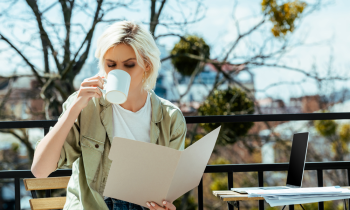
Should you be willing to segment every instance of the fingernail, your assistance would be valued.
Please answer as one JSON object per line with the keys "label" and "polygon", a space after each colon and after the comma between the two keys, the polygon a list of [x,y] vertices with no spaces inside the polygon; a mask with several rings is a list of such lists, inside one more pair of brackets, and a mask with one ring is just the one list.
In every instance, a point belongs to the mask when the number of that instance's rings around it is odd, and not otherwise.
{"label": "fingernail", "polygon": [[151,205],[154,206],[156,205],[152,202]]}
{"label": "fingernail", "polygon": [[164,206],[166,203],[166,201],[163,201]]}
{"label": "fingernail", "polygon": [[150,208],[150,205],[147,201],[146,203],[148,207],[149,206]]}

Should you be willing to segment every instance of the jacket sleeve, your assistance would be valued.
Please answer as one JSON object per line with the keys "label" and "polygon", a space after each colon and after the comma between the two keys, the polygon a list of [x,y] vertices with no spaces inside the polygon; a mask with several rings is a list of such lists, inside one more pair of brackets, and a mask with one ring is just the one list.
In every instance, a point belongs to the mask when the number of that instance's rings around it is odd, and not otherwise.
{"label": "jacket sleeve", "polygon": [[[63,145],[61,149],[60,156],[57,167],[55,171],[60,168],[71,168],[73,163],[77,158],[81,156],[80,137],[80,124],[81,112],[78,117],[75,121],[69,132]],[[62,112],[58,119],[60,119],[67,110],[72,104],[76,98],[78,93],[79,92],[75,92],[69,96],[67,100],[63,103],[62,108]],[[35,150],[37,146],[41,140],[39,140],[36,144],[35,148]],[[51,125],[49,131],[53,128]]]}
{"label": "jacket sleeve", "polygon": [[170,140],[169,147],[175,149],[180,150],[184,150],[185,148],[185,139],[187,131],[187,128],[185,119],[181,111],[179,110],[174,113],[176,119],[175,120],[175,124],[177,124],[174,129],[174,132],[172,132]]}

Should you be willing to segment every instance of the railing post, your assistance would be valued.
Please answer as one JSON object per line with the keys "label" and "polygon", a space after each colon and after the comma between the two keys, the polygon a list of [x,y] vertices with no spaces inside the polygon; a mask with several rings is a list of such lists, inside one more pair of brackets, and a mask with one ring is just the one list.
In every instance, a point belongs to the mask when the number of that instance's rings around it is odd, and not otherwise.
{"label": "railing post", "polygon": [[[258,183],[259,187],[263,187],[263,171],[258,171]],[[264,210],[264,200],[259,200],[259,210]]]}
{"label": "railing post", "polygon": [[33,199],[37,198],[37,195],[36,190],[31,190],[31,194]]}
{"label": "railing post", "polygon": [[198,186],[198,210],[203,210],[203,182],[202,184],[203,180],[203,175]]}
{"label": "railing post", "polygon": [[49,197],[51,197],[51,190],[49,189],[50,190],[46,190],[46,195],[47,199]]}
{"label": "railing post", "polygon": [[[350,170],[348,167],[347,172],[348,186],[350,186]],[[350,208],[350,198],[349,200],[349,210]]]}
{"label": "railing post", "polygon": [[[318,168],[317,173],[318,187],[323,187],[323,170],[319,169]],[[324,202],[319,202],[318,205],[318,210],[324,210]]]}
{"label": "railing post", "polygon": [[46,136],[46,135],[49,131],[50,127],[44,127],[44,136]]}
{"label": "railing post", "polygon": [[[230,189],[233,188],[233,172],[229,172],[227,173],[228,185],[228,190],[232,190]],[[234,206],[228,202],[227,201],[228,209],[229,210],[234,210]]]}
{"label": "railing post", "polygon": [[15,178],[14,185],[15,183],[15,209],[17,210],[21,210],[20,201],[20,180],[19,178]]}

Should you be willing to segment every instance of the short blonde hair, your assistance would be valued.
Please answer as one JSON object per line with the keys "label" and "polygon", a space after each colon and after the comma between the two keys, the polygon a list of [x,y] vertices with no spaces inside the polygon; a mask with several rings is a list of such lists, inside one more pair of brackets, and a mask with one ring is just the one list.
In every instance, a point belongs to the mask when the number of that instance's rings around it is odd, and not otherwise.
{"label": "short blonde hair", "polygon": [[111,48],[121,43],[127,44],[133,48],[136,55],[136,59],[138,64],[145,70],[145,62],[150,66],[150,68],[142,85],[143,89],[149,90],[155,87],[156,82],[158,75],[158,71],[161,65],[160,58],[160,51],[158,48],[152,35],[149,31],[133,21],[128,21],[124,20],[115,23],[109,26],[98,39],[97,44],[97,48],[95,52],[95,57],[99,59],[98,66],[99,70],[98,75],[101,76],[107,76],[104,67],[104,56],[107,51]]}

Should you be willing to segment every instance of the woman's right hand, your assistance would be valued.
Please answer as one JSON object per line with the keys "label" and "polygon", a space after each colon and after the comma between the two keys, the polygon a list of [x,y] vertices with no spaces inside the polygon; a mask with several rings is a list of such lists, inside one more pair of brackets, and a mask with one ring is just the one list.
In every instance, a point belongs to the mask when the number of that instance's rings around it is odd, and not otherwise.
{"label": "woman's right hand", "polygon": [[80,87],[79,90],[78,95],[75,101],[75,106],[79,107],[79,110],[81,110],[86,107],[91,98],[94,97],[100,98],[102,95],[101,91],[97,88],[99,87],[102,89],[103,89],[103,85],[104,81],[103,82],[103,77],[97,76],[92,76],[94,77],[87,78],[82,82]]}

